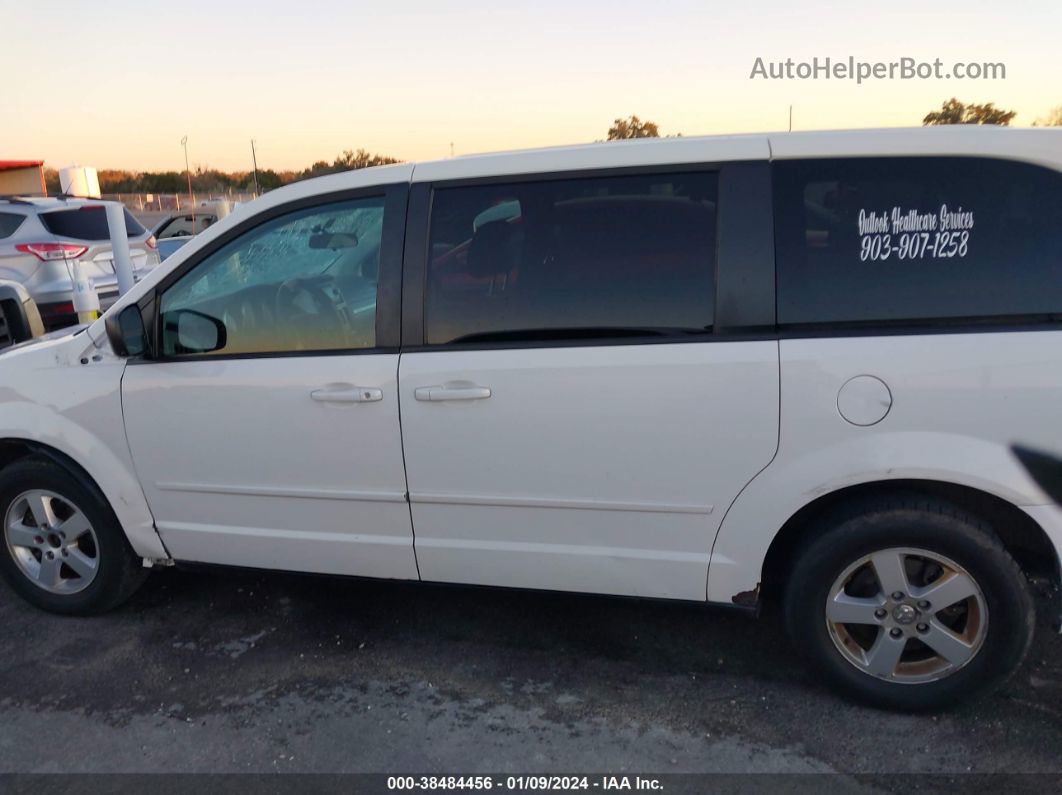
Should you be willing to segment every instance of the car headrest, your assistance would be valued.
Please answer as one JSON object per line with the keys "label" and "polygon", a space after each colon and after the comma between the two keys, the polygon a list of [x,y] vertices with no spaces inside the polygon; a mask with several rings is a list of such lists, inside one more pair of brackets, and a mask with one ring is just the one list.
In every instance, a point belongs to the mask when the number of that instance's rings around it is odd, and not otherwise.
{"label": "car headrest", "polygon": [[510,273],[518,263],[520,244],[519,229],[507,220],[486,222],[477,229],[470,242],[467,258],[468,271],[470,275],[480,278]]}
{"label": "car headrest", "polygon": [[377,255],[372,257],[365,261],[360,265],[359,272],[361,278],[374,284],[378,283],[379,273],[379,257],[377,251]]}

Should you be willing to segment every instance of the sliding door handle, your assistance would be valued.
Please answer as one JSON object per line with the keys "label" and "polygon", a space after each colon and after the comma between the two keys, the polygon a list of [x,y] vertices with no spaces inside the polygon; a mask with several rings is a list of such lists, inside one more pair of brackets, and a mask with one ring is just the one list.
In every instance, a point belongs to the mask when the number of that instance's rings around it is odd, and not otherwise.
{"label": "sliding door handle", "polygon": [[309,395],[314,400],[320,402],[351,403],[374,402],[381,401],[383,396],[381,389],[377,388],[343,385],[314,390]]}
{"label": "sliding door handle", "polygon": [[479,400],[490,398],[492,394],[490,387],[479,386],[470,382],[449,382],[442,385],[427,386],[416,388],[414,392],[416,400],[434,402],[464,400]]}

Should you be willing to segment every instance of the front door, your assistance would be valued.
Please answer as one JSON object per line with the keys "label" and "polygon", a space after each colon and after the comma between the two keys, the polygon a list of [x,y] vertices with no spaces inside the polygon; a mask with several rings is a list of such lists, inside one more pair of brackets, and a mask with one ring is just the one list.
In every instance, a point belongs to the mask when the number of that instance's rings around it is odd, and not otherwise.
{"label": "front door", "polygon": [[400,440],[397,384],[398,352],[380,335],[397,313],[397,292],[377,288],[399,268],[404,187],[267,214],[267,219],[225,238],[163,286],[158,297],[157,357],[127,366],[122,385],[123,406],[132,455],[161,536],[174,559],[289,570],[411,579],[417,578]]}
{"label": "front door", "polygon": [[778,419],[778,354],[775,340],[728,341],[714,329],[717,174],[692,170],[679,172],[437,188],[433,191],[422,348],[403,354],[400,369],[402,425],[420,576],[426,580],[704,600],[709,556],[717,528],[731,501],[776,452]]}

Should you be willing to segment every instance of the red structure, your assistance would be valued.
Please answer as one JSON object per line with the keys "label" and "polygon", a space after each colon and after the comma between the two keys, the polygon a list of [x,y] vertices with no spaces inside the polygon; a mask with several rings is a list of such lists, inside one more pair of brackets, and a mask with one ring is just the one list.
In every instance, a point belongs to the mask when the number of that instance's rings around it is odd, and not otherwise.
{"label": "red structure", "polygon": [[31,194],[47,195],[42,160],[0,160],[0,195]]}

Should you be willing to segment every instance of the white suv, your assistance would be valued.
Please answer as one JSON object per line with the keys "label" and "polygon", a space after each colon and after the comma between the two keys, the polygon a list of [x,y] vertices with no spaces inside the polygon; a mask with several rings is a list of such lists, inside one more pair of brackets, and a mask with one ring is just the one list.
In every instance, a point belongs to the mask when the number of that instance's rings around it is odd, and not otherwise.
{"label": "white suv", "polygon": [[637,141],[406,164],[326,176],[271,192],[198,235],[84,332],[0,354],[0,507],[4,537],[0,569],[17,592],[44,609],[79,614],[108,610],[130,595],[152,563],[193,562],[370,577],[587,592],[709,603],[755,612],[765,598],[780,600],[794,643],[828,680],[867,702],[903,709],[936,708],[998,683],[1021,663],[1035,627],[1030,578],[1058,588],[1062,516],[1011,455],[1013,442],[1062,451],[1062,131],[947,128]]}
{"label": "white suv", "polygon": [[[70,261],[79,260],[85,274],[96,289],[104,310],[118,297],[117,277],[115,272],[110,234],[105,211],[107,201],[61,197],[22,197],[0,196],[0,279],[23,284],[36,302],[46,329],[50,330],[75,324],[78,318],[73,305],[73,281]],[[123,208],[132,264],[136,277],[159,264],[155,237]]]}

